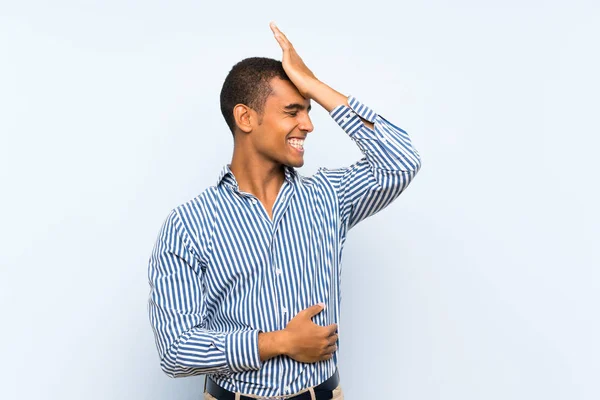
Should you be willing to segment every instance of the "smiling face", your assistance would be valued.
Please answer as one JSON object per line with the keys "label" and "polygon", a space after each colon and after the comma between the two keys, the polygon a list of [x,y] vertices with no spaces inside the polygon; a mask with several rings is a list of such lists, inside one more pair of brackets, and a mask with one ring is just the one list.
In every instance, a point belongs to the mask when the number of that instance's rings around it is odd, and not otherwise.
{"label": "smiling face", "polygon": [[304,141],[308,133],[312,132],[313,127],[309,114],[311,107],[310,100],[303,97],[291,82],[277,78],[273,78],[269,81],[272,91],[266,99],[262,115],[258,120],[258,123],[253,127],[250,139],[258,156],[268,161],[293,167],[301,167],[304,163]]}

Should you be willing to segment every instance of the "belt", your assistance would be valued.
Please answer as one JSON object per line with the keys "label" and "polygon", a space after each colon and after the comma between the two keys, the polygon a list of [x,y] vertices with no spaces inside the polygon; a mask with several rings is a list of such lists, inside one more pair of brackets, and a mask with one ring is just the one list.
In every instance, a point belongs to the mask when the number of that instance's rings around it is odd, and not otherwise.
{"label": "belt", "polygon": [[[317,400],[324,400],[333,398],[333,391],[339,384],[339,373],[337,369],[334,375],[329,378],[324,382],[313,388]],[[206,380],[206,391],[218,400],[235,400],[235,392],[230,391],[220,386],[209,377],[207,375]],[[311,396],[309,390],[298,395],[291,397],[281,397],[290,400],[311,400]],[[243,395],[238,399],[243,400],[257,400],[256,398]]]}

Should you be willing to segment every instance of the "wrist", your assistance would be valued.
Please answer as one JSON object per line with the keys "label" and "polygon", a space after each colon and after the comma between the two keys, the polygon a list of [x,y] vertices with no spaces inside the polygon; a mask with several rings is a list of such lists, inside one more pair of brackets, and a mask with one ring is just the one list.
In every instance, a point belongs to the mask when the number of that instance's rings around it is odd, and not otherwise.
{"label": "wrist", "polygon": [[266,332],[259,332],[258,339],[258,344],[261,361],[265,361],[271,358],[281,355],[286,355],[288,351],[288,334],[283,329],[278,331]]}
{"label": "wrist", "polygon": [[290,341],[290,337],[289,332],[284,329],[283,330],[277,331],[277,335],[276,337],[278,353],[280,355],[288,355],[290,346],[289,345]]}
{"label": "wrist", "polygon": [[317,80],[312,82],[310,86],[309,96],[308,97],[316,102],[329,112],[330,112],[336,107],[340,105],[348,105],[347,96],[340,93],[323,82]]}
{"label": "wrist", "polygon": [[318,97],[319,93],[323,91],[324,86],[327,86],[322,82],[320,81],[316,78],[312,78],[306,83],[305,88],[306,88],[305,93],[305,97],[311,99],[315,99],[316,101],[315,97]]}

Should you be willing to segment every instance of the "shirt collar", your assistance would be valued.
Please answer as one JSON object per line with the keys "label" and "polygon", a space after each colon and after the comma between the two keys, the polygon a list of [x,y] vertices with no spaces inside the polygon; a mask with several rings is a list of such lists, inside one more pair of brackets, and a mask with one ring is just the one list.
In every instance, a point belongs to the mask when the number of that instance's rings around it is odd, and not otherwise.
{"label": "shirt collar", "polygon": [[[223,183],[231,186],[238,190],[238,185],[236,180],[230,168],[230,164],[223,165],[223,167],[219,175],[217,182],[217,186]],[[292,167],[284,166],[285,178],[288,183],[293,183],[297,175],[296,170]]]}

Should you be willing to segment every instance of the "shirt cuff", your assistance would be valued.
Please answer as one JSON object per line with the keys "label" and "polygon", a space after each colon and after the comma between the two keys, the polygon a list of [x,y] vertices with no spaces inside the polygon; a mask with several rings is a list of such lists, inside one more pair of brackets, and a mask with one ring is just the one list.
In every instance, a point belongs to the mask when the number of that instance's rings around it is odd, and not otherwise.
{"label": "shirt cuff", "polygon": [[263,364],[261,363],[258,345],[258,336],[259,330],[251,330],[249,331],[240,331],[227,334],[225,340],[225,350],[227,361],[231,370],[234,372],[241,372],[249,370],[259,370]]}
{"label": "shirt cuff", "polygon": [[352,137],[363,128],[367,128],[368,129],[361,119],[362,118],[374,124],[377,116],[378,115],[374,111],[362,103],[352,96],[348,96],[348,102],[349,106],[342,104],[334,108],[330,113],[330,115],[338,125],[348,133]]}

